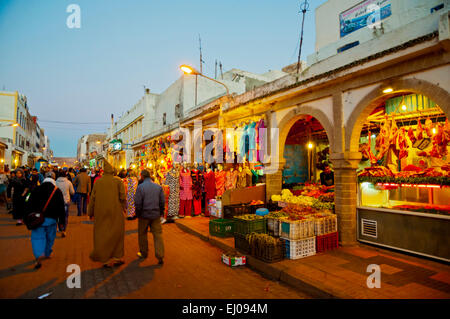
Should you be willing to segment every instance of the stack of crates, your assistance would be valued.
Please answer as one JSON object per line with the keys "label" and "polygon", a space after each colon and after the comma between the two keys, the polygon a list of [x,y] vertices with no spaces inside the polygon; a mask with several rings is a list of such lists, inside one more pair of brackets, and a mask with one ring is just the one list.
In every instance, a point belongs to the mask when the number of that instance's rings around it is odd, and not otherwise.
{"label": "stack of crates", "polygon": [[316,216],[315,221],[315,225],[314,227],[316,239],[316,248],[317,252],[322,252],[328,250],[334,249],[338,247],[337,217],[337,215],[333,214],[328,214],[326,215]]}
{"label": "stack of crates", "polygon": [[281,238],[285,239],[286,258],[293,259],[297,259],[309,256],[315,255],[316,251],[316,240],[314,234],[314,218],[309,218],[297,221],[283,220],[280,221],[280,232]]}

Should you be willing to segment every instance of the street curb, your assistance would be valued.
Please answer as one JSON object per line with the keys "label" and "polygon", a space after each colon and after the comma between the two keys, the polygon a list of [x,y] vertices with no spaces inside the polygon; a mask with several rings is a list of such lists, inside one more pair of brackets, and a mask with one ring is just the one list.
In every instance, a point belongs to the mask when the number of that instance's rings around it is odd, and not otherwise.
{"label": "street curb", "polygon": [[[247,255],[247,266],[252,269],[260,273],[265,277],[274,280],[280,281],[301,291],[306,293],[314,298],[323,299],[331,299],[346,298],[345,296],[339,297],[334,294],[330,291],[325,290],[323,287],[318,287],[288,273],[286,267],[274,264],[266,263],[252,256]],[[233,247],[228,245],[209,235],[196,230],[188,226],[178,222],[175,222],[178,228],[185,232],[195,236],[223,250],[235,249]]]}

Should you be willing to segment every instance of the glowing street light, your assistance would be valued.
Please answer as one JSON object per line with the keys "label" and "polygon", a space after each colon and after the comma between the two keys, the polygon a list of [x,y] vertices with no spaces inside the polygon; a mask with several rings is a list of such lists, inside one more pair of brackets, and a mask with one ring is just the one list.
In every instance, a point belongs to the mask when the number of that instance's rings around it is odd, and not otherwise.
{"label": "glowing street light", "polygon": [[214,79],[204,75],[198,71],[194,68],[190,66],[186,65],[181,65],[180,68],[186,75],[198,75],[203,77],[220,84],[224,86],[225,87],[227,96],[229,95],[229,90],[227,86],[223,83]]}

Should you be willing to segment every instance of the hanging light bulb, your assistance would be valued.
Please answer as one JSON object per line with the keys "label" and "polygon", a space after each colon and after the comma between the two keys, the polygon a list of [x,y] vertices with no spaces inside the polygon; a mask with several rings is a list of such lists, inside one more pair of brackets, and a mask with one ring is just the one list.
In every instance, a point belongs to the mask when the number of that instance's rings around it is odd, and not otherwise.
{"label": "hanging light bulb", "polygon": [[437,131],[436,128],[433,128],[432,130],[432,134],[435,135]]}
{"label": "hanging light bulb", "polygon": [[407,107],[404,103],[401,108],[402,108],[403,111],[406,111],[407,109]]}
{"label": "hanging light bulb", "polygon": [[313,146],[312,142],[309,142],[307,146],[308,146],[309,149],[312,149],[313,147]]}

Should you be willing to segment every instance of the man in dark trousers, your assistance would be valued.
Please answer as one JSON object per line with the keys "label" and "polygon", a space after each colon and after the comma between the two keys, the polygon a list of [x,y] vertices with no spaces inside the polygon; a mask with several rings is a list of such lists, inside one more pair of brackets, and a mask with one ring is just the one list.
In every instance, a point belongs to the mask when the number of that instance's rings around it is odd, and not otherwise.
{"label": "man in dark trousers", "polygon": [[148,255],[148,247],[147,230],[149,226],[154,238],[155,255],[159,262],[159,264],[163,264],[164,252],[164,247],[162,233],[161,216],[163,216],[165,207],[165,197],[162,187],[151,180],[149,171],[143,170],[141,173],[141,177],[143,181],[137,188],[135,196],[135,204],[136,214],[138,218],[138,238],[140,251],[138,252],[138,256],[145,259]]}
{"label": "man in dark trousers", "polygon": [[90,194],[91,190],[91,180],[89,176],[87,175],[86,170],[87,169],[83,168],[79,171],[81,172],[75,178],[72,184],[76,187],[76,191],[78,199],[77,206],[78,212],[78,216],[85,215],[87,214],[87,203],[88,195]]}

